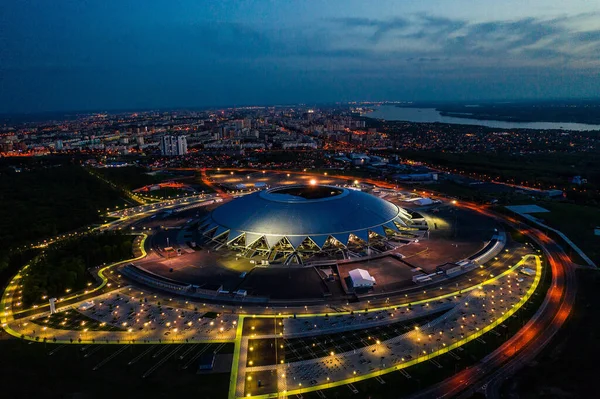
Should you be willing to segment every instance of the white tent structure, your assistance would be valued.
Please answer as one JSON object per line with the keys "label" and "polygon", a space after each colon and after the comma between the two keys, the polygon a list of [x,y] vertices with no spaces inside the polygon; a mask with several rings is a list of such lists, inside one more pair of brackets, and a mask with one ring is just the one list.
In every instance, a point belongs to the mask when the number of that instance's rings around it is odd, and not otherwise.
{"label": "white tent structure", "polygon": [[430,205],[434,203],[434,202],[431,198],[425,197],[421,198],[419,198],[414,201],[413,203],[420,206]]}
{"label": "white tent structure", "polygon": [[357,268],[350,271],[349,274],[352,284],[354,288],[370,288],[376,284],[375,278],[370,275],[366,270]]}

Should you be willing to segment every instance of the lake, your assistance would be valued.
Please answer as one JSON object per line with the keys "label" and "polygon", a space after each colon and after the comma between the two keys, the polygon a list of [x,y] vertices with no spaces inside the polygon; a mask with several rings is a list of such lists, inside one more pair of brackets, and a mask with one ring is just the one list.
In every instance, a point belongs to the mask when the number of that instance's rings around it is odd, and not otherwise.
{"label": "lake", "polygon": [[421,123],[432,123],[436,122],[452,124],[477,125],[496,128],[509,129],[521,128],[526,129],[536,129],[541,130],[554,129],[580,131],[595,130],[600,130],[600,125],[594,125],[578,123],[558,122],[514,122],[490,120],[483,120],[442,116],[440,112],[433,108],[417,108],[397,107],[393,105],[384,105],[377,107],[373,107],[374,111],[363,116],[392,121],[405,121]]}

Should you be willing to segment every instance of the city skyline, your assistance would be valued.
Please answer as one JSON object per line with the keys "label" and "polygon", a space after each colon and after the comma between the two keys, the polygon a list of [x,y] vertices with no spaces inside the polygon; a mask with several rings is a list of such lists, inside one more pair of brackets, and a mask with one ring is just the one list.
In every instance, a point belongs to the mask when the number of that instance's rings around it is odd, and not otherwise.
{"label": "city skyline", "polygon": [[[439,113],[476,117],[493,112],[507,124],[501,128],[479,124],[431,122],[426,111],[409,107],[344,104],[328,107],[245,107],[215,111],[104,113],[0,127],[0,182],[2,197],[0,268],[0,347],[5,358],[0,370],[9,382],[5,390],[23,398],[45,395],[51,385],[57,396],[170,397],[261,398],[280,396],[380,398],[415,397],[467,397],[474,389],[488,397],[560,390],[572,397],[588,397],[594,391],[595,335],[586,333],[596,325],[600,221],[599,102],[559,103],[441,105]],[[418,114],[417,121],[393,120],[397,111]],[[39,384],[27,384],[32,374],[39,378]]]}
{"label": "city skyline", "polygon": [[59,0],[8,0],[0,3],[0,266],[0,369],[7,397],[104,398],[190,397],[231,399],[304,398],[424,398],[593,397],[598,388],[595,366],[600,355],[595,332],[600,305],[600,50],[600,2],[588,0],[326,0]]}
{"label": "city skyline", "polygon": [[143,8],[130,1],[117,4],[63,2],[58,5],[34,1],[2,4],[0,51],[3,61],[0,71],[0,113],[47,112],[75,110],[176,108],[336,102],[364,100],[439,101],[512,99],[586,98],[598,96],[600,39],[599,6],[586,1],[558,2],[471,2],[380,2],[376,8],[361,2],[301,2],[181,2],[175,5],[155,0]]}

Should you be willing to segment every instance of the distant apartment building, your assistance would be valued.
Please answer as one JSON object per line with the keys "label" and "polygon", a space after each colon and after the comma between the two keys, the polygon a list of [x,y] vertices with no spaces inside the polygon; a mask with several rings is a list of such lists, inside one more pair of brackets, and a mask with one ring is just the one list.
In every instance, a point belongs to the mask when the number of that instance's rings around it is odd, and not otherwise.
{"label": "distant apartment building", "polygon": [[242,119],[237,119],[233,121],[232,120],[232,124],[236,130],[240,130],[244,128],[244,120]]}
{"label": "distant apartment building", "polygon": [[169,156],[176,156],[183,155],[187,154],[187,141],[186,136],[172,136],[166,135],[162,137],[160,144],[160,148],[162,155]]}
{"label": "distant apartment building", "polygon": [[293,141],[290,141],[282,143],[282,148],[285,149],[304,148],[308,148],[317,149],[318,147],[317,143],[313,141],[309,142]]}

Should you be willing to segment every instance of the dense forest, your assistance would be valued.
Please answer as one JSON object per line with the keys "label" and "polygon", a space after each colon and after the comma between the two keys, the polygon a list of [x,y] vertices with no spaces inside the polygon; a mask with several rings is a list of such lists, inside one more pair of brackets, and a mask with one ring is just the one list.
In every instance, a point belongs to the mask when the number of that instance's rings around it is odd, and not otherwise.
{"label": "dense forest", "polygon": [[44,157],[42,158],[0,159],[0,241],[0,285],[6,281],[15,271],[37,255],[39,251],[31,249],[23,252],[20,247],[37,241],[81,228],[92,223],[100,221],[100,210],[125,204],[120,194],[108,185],[90,174],[71,157]]}
{"label": "dense forest", "polygon": [[410,105],[403,104],[402,107],[436,108],[442,115],[461,118],[522,122],[554,122],[600,124],[600,100],[570,100],[556,101],[541,101],[485,102],[475,104],[471,103],[414,103]]}
{"label": "dense forest", "polygon": [[10,168],[0,168],[0,238],[3,249],[9,248],[76,229],[99,220],[99,211],[123,203],[118,193],[101,181],[88,173],[83,167],[68,163],[62,164],[40,164],[26,165],[17,172]]}
{"label": "dense forest", "polygon": [[83,236],[60,242],[53,245],[31,261],[29,269],[23,280],[23,302],[28,305],[38,302],[43,295],[59,297],[65,295],[67,289],[76,291],[84,288],[91,277],[86,271],[88,268],[127,259],[132,256],[132,243],[135,236],[112,233],[103,233]]}
{"label": "dense forest", "polygon": [[137,166],[125,166],[127,167],[111,168],[103,168],[93,169],[93,172],[112,182],[120,188],[131,191],[144,186],[157,183],[162,180],[162,176],[155,176],[147,174],[147,170],[145,168]]}
{"label": "dense forest", "polygon": [[551,154],[516,155],[510,154],[488,154],[409,151],[400,151],[400,155],[405,158],[419,161],[465,174],[473,173],[477,176],[487,176],[503,182],[508,182],[542,188],[551,188],[555,186],[559,188],[569,187],[569,178],[575,175],[580,175],[588,181],[583,189],[573,190],[567,190],[567,199],[577,203],[595,206],[600,205],[600,196],[597,191],[600,187],[600,158],[594,153],[564,154],[557,153]]}

